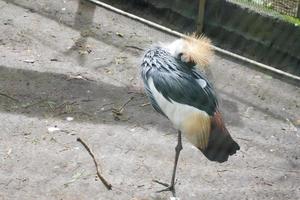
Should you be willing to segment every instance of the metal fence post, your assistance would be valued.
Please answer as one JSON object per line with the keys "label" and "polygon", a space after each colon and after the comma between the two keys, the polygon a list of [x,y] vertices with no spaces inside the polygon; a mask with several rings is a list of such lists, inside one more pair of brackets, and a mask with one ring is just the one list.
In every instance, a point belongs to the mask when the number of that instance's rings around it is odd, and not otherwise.
{"label": "metal fence post", "polygon": [[300,18],[300,0],[298,0],[298,5],[297,14],[297,18]]}
{"label": "metal fence post", "polygon": [[203,31],[204,22],[204,18],[205,6],[206,0],[199,0],[198,14],[197,23],[197,34],[199,34],[200,35]]}

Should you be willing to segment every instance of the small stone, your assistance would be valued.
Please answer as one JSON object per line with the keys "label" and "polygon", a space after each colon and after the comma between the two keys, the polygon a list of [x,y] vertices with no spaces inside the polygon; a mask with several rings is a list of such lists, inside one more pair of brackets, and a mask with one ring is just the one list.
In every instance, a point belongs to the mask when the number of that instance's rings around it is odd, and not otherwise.
{"label": "small stone", "polygon": [[69,121],[73,121],[75,119],[72,117],[66,117],[66,120]]}
{"label": "small stone", "polygon": [[57,127],[48,127],[48,132],[51,133],[61,130]]}

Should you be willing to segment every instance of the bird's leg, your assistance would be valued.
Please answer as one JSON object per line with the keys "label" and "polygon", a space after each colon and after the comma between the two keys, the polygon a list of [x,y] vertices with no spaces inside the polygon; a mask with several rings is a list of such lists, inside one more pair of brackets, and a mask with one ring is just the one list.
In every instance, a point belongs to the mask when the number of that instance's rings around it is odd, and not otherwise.
{"label": "bird's leg", "polygon": [[173,170],[171,182],[171,185],[170,185],[173,189],[175,184],[175,180],[177,165],[178,161],[180,153],[180,152],[183,148],[182,146],[181,131],[178,131],[178,142],[176,147],[175,148],[175,158]]}
{"label": "bird's leg", "polygon": [[181,151],[183,147],[182,146],[181,131],[178,131],[178,142],[176,147],[175,148],[175,158],[173,170],[171,182],[171,184],[169,185],[156,180],[155,182],[165,186],[168,188],[159,191],[157,192],[171,191],[175,197],[174,193],[175,195],[175,180],[177,165],[180,153],[180,151]]}

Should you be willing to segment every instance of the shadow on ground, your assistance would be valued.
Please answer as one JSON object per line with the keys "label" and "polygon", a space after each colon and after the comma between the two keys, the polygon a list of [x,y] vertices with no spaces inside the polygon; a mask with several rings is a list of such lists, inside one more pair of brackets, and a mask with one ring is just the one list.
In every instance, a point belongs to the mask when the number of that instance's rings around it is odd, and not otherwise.
{"label": "shadow on ground", "polygon": [[[1,89],[1,93],[9,95],[7,96],[1,96],[1,101],[0,110],[7,112],[19,113],[33,117],[46,118],[51,117],[64,119],[68,116],[73,116],[75,120],[96,123],[126,124],[130,123],[139,126],[155,125],[162,130],[166,131],[170,129],[170,125],[165,119],[154,112],[150,105],[146,105],[148,101],[144,94],[134,93],[130,92],[127,88],[119,87],[101,82],[97,82],[90,80],[86,80],[78,79],[59,74],[49,73],[44,73],[19,69],[13,69],[0,66],[0,72],[1,76],[0,81]],[[117,110],[123,106],[127,101],[127,103],[119,114]],[[156,118],[162,118],[159,120]]]}
{"label": "shadow on ground", "polygon": [[[86,58],[85,54],[80,54],[80,49],[87,49],[86,42],[88,37],[91,37],[108,45],[113,46],[121,50],[134,55],[134,56],[138,56],[140,54],[140,50],[128,48],[128,44],[134,44],[135,39],[130,37],[125,40],[115,35],[107,35],[108,30],[101,30],[96,27],[96,22],[93,22],[94,14],[95,10],[97,6],[96,5],[83,0],[79,1],[77,9],[75,16],[69,13],[65,13],[62,17],[52,10],[50,11],[46,9],[38,4],[32,5],[31,6],[32,2],[26,3],[19,2],[15,0],[9,1],[5,0],[5,2],[10,3],[28,10],[31,12],[35,12],[43,16],[56,21],[66,26],[76,30],[80,32],[80,37],[75,41],[73,45],[68,51],[64,52],[65,55],[70,55],[75,51],[79,51],[79,54],[76,52],[76,60],[80,65],[84,65]],[[254,108],[267,114],[277,119],[284,121],[286,120],[286,118],[274,113],[270,110],[266,110],[265,108],[255,105],[251,102],[246,100],[245,98],[238,97],[220,90],[219,93],[223,95],[222,105],[222,109],[225,116],[225,120],[231,125],[243,127],[243,124],[238,113],[238,108],[235,102],[228,100],[229,99],[233,99],[244,104]],[[245,66],[253,68],[253,66],[247,64]],[[41,38],[40,42],[45,42]],[[275,78],[283,78],[281,77],[275,76]],[[297,83],[289,81],[295,85]],[[76,20],[72,23],[74,17]],[[227,57],[225,59],[233,59]],[[243,64],[243,61],[238,63]],[[57,48],[54,45],[53,48]],[[259,71],[261,70],[254,68]],[[50,44],[45,44],[48,46]],[[67,19],[71,18],[72,20]],[[288,80],[284,80],[288,82]]]}

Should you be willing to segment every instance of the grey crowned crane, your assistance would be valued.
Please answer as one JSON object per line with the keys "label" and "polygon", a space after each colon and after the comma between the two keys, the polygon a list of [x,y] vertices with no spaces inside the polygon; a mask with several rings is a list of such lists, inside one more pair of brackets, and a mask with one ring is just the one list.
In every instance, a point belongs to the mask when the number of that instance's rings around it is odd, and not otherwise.
{"label": "grey crowned crane", "polygon": [[169,119],[178,131],[178,142],[175,151],[175,161],[170,185],[164,184],[167,188],[160,191],[170,191],[174,192],[175,177],[177,164],[180,152],[182,150],[181,133],[210,160],[222,163],[228,160],[229,156],[235,154],[240,148],[238,144],[233,140],[226,128],[219,109],[215,90],[204,74],[195,68],[198,66],[203,67],[208,65],[213,53],[210,40],[203,36],[198,37],[193,35],[183,39],[178,39],[169,44],[160,44],[152,47],[146,51],[142,60],[141,69],[141,76],[143,80],[146,93],[154,109],[159,113]]}

